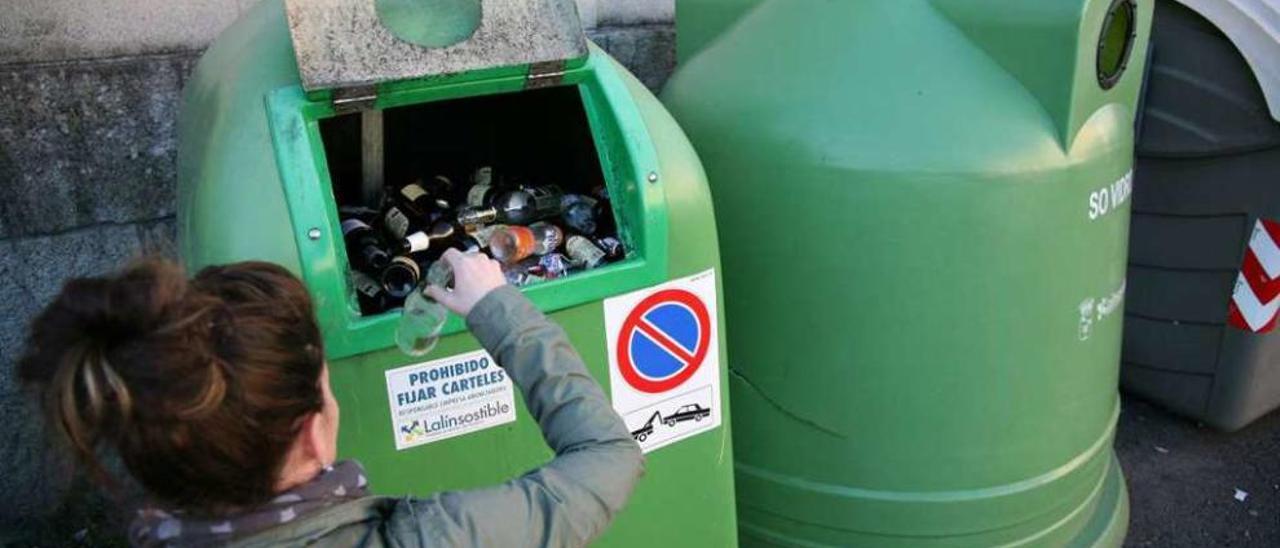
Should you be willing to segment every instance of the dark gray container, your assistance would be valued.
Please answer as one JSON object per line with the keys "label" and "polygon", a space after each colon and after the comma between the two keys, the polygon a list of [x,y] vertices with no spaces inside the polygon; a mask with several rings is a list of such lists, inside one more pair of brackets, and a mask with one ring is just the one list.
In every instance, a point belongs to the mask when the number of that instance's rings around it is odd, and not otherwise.
{"label": "dark gray container", "polygon": [[1128,391],[1222,430],[1236,430],[1280,405],[1280,330],[1256,335],[1226,323],[1231,294],[1254,223],[1259,218],[1280,219],[1280,125],[1270,116],[1264,96],[1249,66],[1231,41],[1209,22],[1175,1],[1156,1],[1152,59],[1137,148],[1121,385]]}

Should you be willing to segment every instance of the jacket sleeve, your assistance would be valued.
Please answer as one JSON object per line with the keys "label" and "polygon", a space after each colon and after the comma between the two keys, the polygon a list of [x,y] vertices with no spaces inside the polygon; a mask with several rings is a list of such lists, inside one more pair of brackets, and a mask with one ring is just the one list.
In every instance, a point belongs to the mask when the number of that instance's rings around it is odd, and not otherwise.
{"label": "jacket sleeve", "polygon": [[561,328],[549,321],[516,289],[506,285],[485,296],[468,315],[467,322],[474,335],[513,379],[555,456],[551,462],[519,478],[494,487],[469,491],[441,493],[428,499],[405,499],[398,503],[388,524],[388,535],[404,546],[474,546],[478,547],[559,546],[583,546],[601,534],[628,499],[643,470],[643,455],[621,419],[610,406],[599,384],[591,377]]}

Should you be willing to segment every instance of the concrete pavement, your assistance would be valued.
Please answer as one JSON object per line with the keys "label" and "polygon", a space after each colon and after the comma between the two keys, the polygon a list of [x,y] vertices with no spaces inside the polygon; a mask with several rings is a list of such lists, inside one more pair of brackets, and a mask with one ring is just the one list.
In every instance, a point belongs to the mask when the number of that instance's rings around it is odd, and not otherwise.
{"label": "concrete pavement", "polygon": [[[1238,432],[1222,433],[1169,413],[1138,398],[1125,395],[1117,435],[1116,446],[1129,489],[1132,511],[1126,547],[1159,547],[1280,546],[1280,413],[1274,412]],[[1237,489],[1247,494],[1237,501]]]}

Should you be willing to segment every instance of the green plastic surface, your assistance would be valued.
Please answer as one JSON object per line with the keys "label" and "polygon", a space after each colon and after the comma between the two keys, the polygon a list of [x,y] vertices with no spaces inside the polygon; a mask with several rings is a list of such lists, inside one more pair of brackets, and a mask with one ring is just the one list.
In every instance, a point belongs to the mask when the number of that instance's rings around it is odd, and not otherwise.
{"label": "green plastic surface", "polygon": [[[1109,0],[881,0],[875,1],[741,0],[736,21],[718,29],[690,27],[707,20],[682,16],[728,0],[681,0],[678,34],[713,38],[696,49],[664,90],[664,101],[691,138],[708,172],[717,213],[725,275],[741,533],[744,545],[869,546],[1120,545],[1127,522],[1127,497],[1111,448],[1119,405],[1117,386],[1129,211],[1125,198],[1100,207],[1101,194],[1127,196],[1122,178],[1131,170],[1134,114],[1144,60],[1137,54],[1114,89],[1103,91],[1096,80],[1096,47]],[[1139,1],[1136,52],[1145,52],[1152,11],[1151,0]]]}
{"label": "green plastic surface", "polygon": [[695,55],[704,47],[713,42],[718,35],[724,32],[752,8],[765,0],[697,0],[695,1],[678,1],[675,6],[679,30],[677,34],[677,54],[680,65]]}
{"label": "green plastic surface", "polygon": [[[395,313],[363,319],[356,314],[337,222],[317,121],[333,114],[326,92],[303,93],[280,0],[265,0],[247,13],[208,49],[187,86],[180,130],[179,247],[189,269],[252,258],[280,263],[302,277],[314,297],[326,342],[332,385],[342,408],[341,455],[366,464],[376,493],[427,495],[440,490],[469,488],[502,482],[538,465],[551,457],[522,404],[516,422],[402,451],[395,450],[384,371],[422,361],[395,352],[392,340]],[[609,377],[601,299],[720,266],[711,200],[701,166],[686,138],[655,97],[605,53],[593,46],[589,58],[570,63],[562,84],[580,89],[608,185],[632,253],[627,260],[603,269],[527,288],[526,294],[564,328],[607,393]],[[647,472],[627,508],[597,546],[727,546],[737,542],[727,390],[721,403],[725,425],[648,454]],[[529,67],[495,67],[469,73],[379,84],[376,109],[483,94],[520,92]],[[479,348],[454,316],[428,361]],[[724,351],[719,366],[723,385],[728,383]],[[319,228],[319,238],[309,238],[311,228]]]}

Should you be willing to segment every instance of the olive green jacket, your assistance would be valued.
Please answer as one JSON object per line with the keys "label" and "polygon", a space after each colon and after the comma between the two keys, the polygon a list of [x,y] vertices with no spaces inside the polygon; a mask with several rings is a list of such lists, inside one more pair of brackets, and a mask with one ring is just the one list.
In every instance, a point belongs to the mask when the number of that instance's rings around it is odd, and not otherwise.
{"label": "olive green jacket", "polygon": [[503,484],[469,491],[440,493],[428,498],[370,497],[332,507],[236,542],[233,546],[456,547],[584,546],[603,532],[628,499],[644,468],[640,450],[561,329],[547,319],[517,290],[506,285],[484,297],[466,317],[470,330],[517,384],[556,458],[542,467]]}

